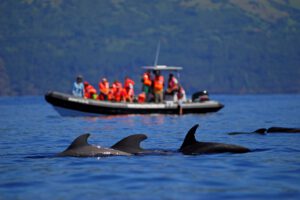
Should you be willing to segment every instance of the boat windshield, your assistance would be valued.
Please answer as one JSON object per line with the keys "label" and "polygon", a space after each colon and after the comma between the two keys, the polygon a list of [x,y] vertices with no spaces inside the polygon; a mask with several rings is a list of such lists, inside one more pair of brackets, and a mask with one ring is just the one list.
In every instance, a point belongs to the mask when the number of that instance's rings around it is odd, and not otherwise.
{"label": "boat windshield", "polygon": [[182,67],[176,66],[170,66],[162,65],[159,65],[155,66],[144,66],[141,68],[148,70],[152,70],[156,71],[154,70],[161,71],[179,71],[183,69]]}

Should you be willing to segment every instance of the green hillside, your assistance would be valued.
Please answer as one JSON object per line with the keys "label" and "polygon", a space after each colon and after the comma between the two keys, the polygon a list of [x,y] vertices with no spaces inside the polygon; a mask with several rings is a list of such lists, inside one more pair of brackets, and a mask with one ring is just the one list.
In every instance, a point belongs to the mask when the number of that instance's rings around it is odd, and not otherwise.
{"label": "green hillside", "polygon": [[184,70],[181,74],[181,82],[189,93],[206,88],[212,93],[300,93],[300,2],[296,0],[263,0],[259,1],[247,0],[168,0],[164,1],[156,0],[83,0],[1,0],[0,5],[0,95],[38,95],[43,94],[49,89],[70,92],[72,83],[77,74],[82,74],[85,79],[96,85],[99,79],[105,75],[110,81],[117,79],[123,80],[125,75],[129,75],[139,82],[142,71],[140,65],[153,65],[157,43],[161,40],[161,48],[159,60],[160,64],[184,66]]}

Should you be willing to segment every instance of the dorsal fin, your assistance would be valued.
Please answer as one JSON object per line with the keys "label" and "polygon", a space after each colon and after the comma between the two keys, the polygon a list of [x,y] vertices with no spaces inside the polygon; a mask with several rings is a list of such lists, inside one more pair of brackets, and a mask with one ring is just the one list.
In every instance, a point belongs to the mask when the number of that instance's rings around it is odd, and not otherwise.
{"label": "dorsal fin", "polygon": [[136,135],[131,135],[125,138],[124,138],[112,146],[110,147],[113,149],[129,153],[139,153],[145,150],[140,147],[140,143],[144,140],[148,138],[147,137],[145,134],[134,134]]}
{"label": "dorsal fin", "polygon": [[199,124],[194,125],[191,129],[190,129],[186,135],[184,140],[179,150],[181,150],[187,146],[197,143],[195,136],[195,133],[197,129],[199,126]]}
{"label": "dorsal fin", "polygon": [[89,136],[91,135],[88,133],[81,135],[76,138],[66,150],[75,149],[73,148],[78,148],[80,147],[89,145],[87,141]]}
{"label": "dorsal fin", "polygon": [[265,134],[267,130],[266,128],[262,128],[255,130],[254,133]]}

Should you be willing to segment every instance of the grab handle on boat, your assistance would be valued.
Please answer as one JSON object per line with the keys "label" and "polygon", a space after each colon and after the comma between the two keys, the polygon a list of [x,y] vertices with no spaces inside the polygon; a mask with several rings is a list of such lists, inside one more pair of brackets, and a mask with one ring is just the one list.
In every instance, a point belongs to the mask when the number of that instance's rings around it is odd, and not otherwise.
{"label": "grab handle on boat", "polygon": [[183,114],[182,103],[180,100],[178,103],[178,114],[181,115]]}

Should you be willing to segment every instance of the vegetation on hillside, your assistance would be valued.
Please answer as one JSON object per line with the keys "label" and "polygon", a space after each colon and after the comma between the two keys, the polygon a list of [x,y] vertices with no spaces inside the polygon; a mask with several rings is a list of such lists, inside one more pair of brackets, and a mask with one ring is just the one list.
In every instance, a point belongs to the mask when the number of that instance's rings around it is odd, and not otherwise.
{"label": "vegetation on hillside", "polygon": [[140,65],[153,65],[157,42],[161,41],[159,64],[176,65],[185,67],[180,77],[182,84],[190,93],[204,88],[214,93],[259,93],[300,92],[300,37],[300,3],[295,0],[263,0],[259,1],[247,0],[243,1],[233,0],[170,0],[164,1],[154,0],[150,1],[138,0],[109,0],[105,1],[89,0],[84,1],[76,0],[65,1],[61,0],[19,0],[15,1],[4,0],[0,1],[0,95],[40,95],[51,89],[60,91],[69,92],[73,81],[77,74],[82,74],[84,78],[96,86],[100,78],[106,76],[111,82],[116,79],[123,80],[126,75],[133,77],[138,83],[142,72]]}

